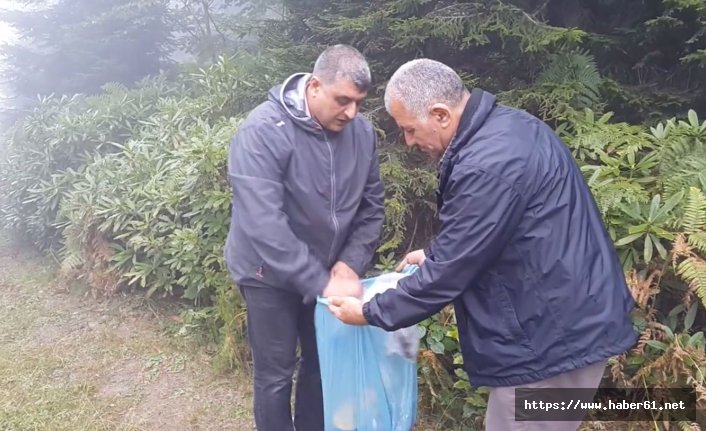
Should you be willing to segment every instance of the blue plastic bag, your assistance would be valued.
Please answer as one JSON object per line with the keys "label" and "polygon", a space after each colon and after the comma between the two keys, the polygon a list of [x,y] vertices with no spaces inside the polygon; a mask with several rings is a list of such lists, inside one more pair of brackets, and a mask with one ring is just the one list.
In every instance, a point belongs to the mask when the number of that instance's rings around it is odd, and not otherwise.
{"label": "blue plastic bag", "polygon": [[[416,325],[393,332],[389,332],[373,326],[356,326],[344,324],[328,310],[326,298],[318,298],[315,314],[316,334],[320,363],[324,403],[325,431],[410,431],[415,424],[417,407],[417,357],[419,346],[419,334]],[[395,287],[399,279],[407,276],[416,270],[417,266],[409,266],[401,273],[390,273],[362,280],[365,302],[377,293]]]}

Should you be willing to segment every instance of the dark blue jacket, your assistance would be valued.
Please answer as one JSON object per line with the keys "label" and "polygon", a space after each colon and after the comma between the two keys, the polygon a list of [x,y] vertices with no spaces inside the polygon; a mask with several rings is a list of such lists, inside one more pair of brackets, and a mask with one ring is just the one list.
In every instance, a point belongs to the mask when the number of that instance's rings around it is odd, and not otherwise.
{"label": "dark blue jacket", "polygon": [[454,304],[464,365],[472,384],[478,386],[511,386],[533,382],[585,366],[623,352],[638,340],[630,318],[633,302],[618,257],[590,191],[569,150],[546,124],[525,112],[496,104],[495,96],[475,88],[464,112],[456,135],[440,163],[438,199],[440,231],[427,250],[427,260],[416,273],[400,281],[397,288],[376,296],[362,308],[369,324],[389,330],[406,327],[434,314],[450,303]]}

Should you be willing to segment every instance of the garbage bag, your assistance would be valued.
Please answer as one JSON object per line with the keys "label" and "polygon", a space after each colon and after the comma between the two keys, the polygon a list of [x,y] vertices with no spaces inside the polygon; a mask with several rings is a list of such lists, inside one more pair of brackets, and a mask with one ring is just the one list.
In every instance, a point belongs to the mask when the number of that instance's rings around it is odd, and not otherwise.
{"label": "garbage bag", "polygon": [[[417,410],[417,358],[419,347],[419,333],[416,325],[390,332],[377,327],[347,325],[340,321],[328,310],[326,298],[318,298],[315,313],[316,336],[321,370],[326,431],[410,431],[414,426]],[[368,301],[376,294],[397,286],[398,280],[413,273],[418,267],[410,264],[405,270],[362,280],[364,291],[364,302]]]}

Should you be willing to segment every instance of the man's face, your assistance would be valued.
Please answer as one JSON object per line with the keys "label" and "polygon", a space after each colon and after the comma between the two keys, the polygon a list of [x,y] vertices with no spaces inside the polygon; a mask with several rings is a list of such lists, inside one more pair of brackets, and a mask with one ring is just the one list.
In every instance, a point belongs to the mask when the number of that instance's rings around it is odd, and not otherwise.
{"label": "man's face", "polygon": [[357,115],[362,100],[366,97],[367,93],[358,89],[351,80],[343,78],[339,78],[332,82],[328,83],[324,83],[316,77],[312,77],[310,84],[312,97],[309,100],[309,107],[310,111],[323,128],[336,132],[341,131]]}
{"label": "man's face", "polygon": [[432,117],[430,114],[421,119],[411,113],[398,100],[393,99],[390,108],[390,114],[394,119],[404,135],[405,144],[409,147],[413,147],[428,155],[433,159],[437,160],[441,158],[444,152],[446,145],[442,124],[438,121],[438,117]]}

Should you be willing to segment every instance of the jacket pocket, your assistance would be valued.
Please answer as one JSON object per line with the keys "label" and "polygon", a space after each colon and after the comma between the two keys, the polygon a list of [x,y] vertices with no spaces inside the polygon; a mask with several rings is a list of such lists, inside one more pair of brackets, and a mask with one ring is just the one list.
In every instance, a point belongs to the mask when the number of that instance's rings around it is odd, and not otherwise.
{"label": "jacket pocket", "polygon": [[496,290],[499,304],[502,310],[502,318],[504,325],[511,337],[521,345],[527,348],[534,354],[535,352],[529,339],[525,331],[519,321],[516,310],[513,304],[505,284],[499,283]]}
{"label": "jacket pocket", "polygon": [[494,277],[478,284],[459,299],[456,306],[462,310],[457,315],[461,348],[468,360],[466,368],[470,375],[481,376],[488,378],[499,378],[533,371],[528,366],[537,361],[537,353],[520,323],[506,287]]}
{"label": "jacket pocket", "polygon": [[249,247],[245,241],[241,241],[228,250],[226,256],[226,262],[229,270],[238,284],[264,283],[267,275],[267,266],[263,259],[256,255],[253,250]]}

